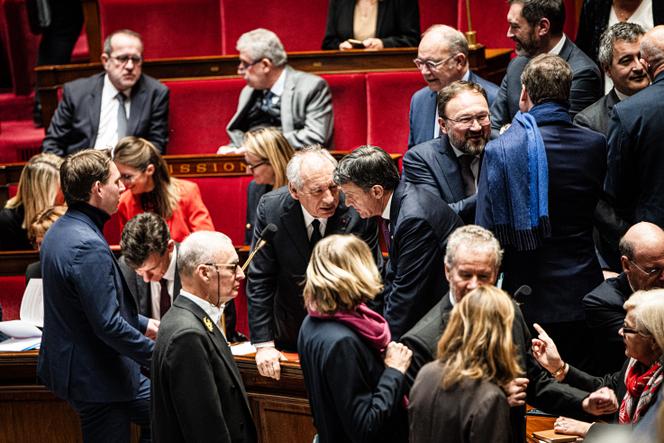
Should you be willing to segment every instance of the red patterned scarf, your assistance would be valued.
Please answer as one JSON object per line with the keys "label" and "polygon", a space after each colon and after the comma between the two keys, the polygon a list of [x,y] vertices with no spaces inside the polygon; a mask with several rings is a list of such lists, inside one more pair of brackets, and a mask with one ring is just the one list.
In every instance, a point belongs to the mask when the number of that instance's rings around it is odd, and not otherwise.
{"label": "red patterned scarf", "polygon": [[661,383],[664,378],[664,371],[660,362],[656,361],[654,364],[647,368],[636,360],[631,358],[625,376],[626,393],[621,404],[619,414],[619,422],[622,424],[633,423],[637,423],[647,410],[656,397]]}

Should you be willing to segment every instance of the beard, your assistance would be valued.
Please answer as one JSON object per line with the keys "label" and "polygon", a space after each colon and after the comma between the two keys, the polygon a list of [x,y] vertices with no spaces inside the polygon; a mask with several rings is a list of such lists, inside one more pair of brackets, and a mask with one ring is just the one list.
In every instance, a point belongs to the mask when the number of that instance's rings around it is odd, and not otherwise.
{"label": "beard", "polygon": [[451,132],[447,133],[451,144],[457,149],[465,154],[476,156],[482,153],[489,137],[482,132],[484,131],[473,132],[467,131],[462,138],[458,138]]}
{"label": "beard", "polygon": [[521,39],[514,37],[512,38],[515,43],[515,50],[517,55],[529,57],[534,57],[537,53],[539,49],[539,43],[530,35],[527,39]]}

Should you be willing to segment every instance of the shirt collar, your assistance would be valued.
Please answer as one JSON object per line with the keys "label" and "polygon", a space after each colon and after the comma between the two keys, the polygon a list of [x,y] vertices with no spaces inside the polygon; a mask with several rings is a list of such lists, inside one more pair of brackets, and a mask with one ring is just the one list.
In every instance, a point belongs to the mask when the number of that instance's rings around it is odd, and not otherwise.
{"label": "shirt collar", "polygon": [[179,294],[190,300],[200,307],[211,319],[218,328],[218,324],[225,307],[225,303],[222,303],[220,307],[217,307],[205,300],[193,294],[181,289]]}
{"label": "shirt collar", "polygon": [[309,227],[315,218],[319,220],[324,233],[328,218],[318,218],[314,217],[306,210],[304,206],[300,204],[302,211],[304,217],[305,227]]}
{"label": "shirt collar", "polygon": [[566,36],[563,32],[562,38],[560,40],[548,53],[554,55],[559,55],[561,51],[566,40]]}
{"label": "shirt collar", "polygon": [[[104,74],[104,79],[103,90],[108,92],[112,98],[115,98],[120,91],[117,90],[110,80],[108,74]],[[128,100],[131,96],[131,88],[129,88],[129,89],[123,92],[123,93]]]}
{"label": "shirt collar", "polygon": [[470,69],[467,68],[465,74],[462,76],[461,80],[464,81],[469,81],[470,77]]}
{"label": "shirt collar", "polygon": [[624,94],[619,91],[614,87],[614,90],[620,102],[621,101],[622,101],[629,97],[629,96]]}
{"label": "shirt collar", "polygon": [[177,257],[177,246],[174,246],[174,248],[170,261],[168,268],[165,273],[164,272],[163,278],[169,281],[174,281],[175,277],[175,272]]}
{"label": "shirt collar", "polygon": [[285,85],[286,73],[286,69],[283,69],[283,70],[279,77],[275,83],[270,89],[271,92],[275,95],[279,97],[281,97],[283,93]]}
{"label": "shirt collar", "polygon": [[394,196],[394,191],[393,191],[388,200],[387,204],[382,213],[382,218],[389,221],[390,220],[390,216],[392,200]]}

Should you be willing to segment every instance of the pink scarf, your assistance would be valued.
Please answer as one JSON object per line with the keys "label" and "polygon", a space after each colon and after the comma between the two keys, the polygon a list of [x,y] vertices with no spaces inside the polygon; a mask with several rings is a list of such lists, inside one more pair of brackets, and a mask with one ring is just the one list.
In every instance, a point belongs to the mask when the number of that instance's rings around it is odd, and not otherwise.
{"label": "pink scarf", "polygon": [[356,307],[355,311],[338,311],[332,314],[323,314],[311,309],[308,310],[309,316],[317,318],[334,320],[344,324],[352,329],[373,347],[382,352],[386,349],[391,340],[391,336],[387,322],[382,316],[369,308],[363,302]]}

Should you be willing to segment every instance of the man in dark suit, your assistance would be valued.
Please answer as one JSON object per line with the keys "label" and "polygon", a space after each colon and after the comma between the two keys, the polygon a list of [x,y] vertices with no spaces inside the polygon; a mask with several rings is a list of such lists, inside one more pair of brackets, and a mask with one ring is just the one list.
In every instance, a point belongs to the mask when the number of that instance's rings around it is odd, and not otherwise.
{"label": "man in dark suit", "polygon": [[506,74],[501,83],[498,95],[491,107],[491,127],[496,132],[505,125],[511,123],[513,117],[519,110],[519,101],[521,93],[521,74],[529,60],[537,55],[548,53],[558,55],[570,65],[573,73],[571,91],[568,99],[570,103],[570,115],[574,115],[593,103],[603,95],[601,75],[596,64],[577,47],[563,32],[565,17],[564,0],[509,0],[510,6],[507,18],[509,24],[508,37],[515,41],[518,56],[509,63]]}
{"label": "man in dark suit", "polygon": [[117,168],[105,152],[87,149],[66,158],[61,168],[62,189],[69,209],[47,232],[41,247],[41,258],[44,289],[44,328],[37,372],[42,382],[59,397],[69,402],[80,418],[84,442],[130,442],[130,420],[142,426],[142,441],[150,441],[149,411],[150,383],[140,372],[140,366],[149,366],[154,344],[150,337],[155,338],[159,322],[139,315],[136,304],[123,277],[118,264],[103,235],[103,225],[117,209],[120,195],[124,188]]}
{"label": "man in dark suit", "polygon": [[48,129],[42,145],[42,151],[64,156],[83,149],[93,148],[100,149],[114,147],[121,138],[130,135],[145,138],[154,144],[160,152],[164,154],[168,138],[168,124],[169,92],[168,88],[155,79],[146,75],[142,75],[143,45],[139,34],[129,30],[121,30],[113,33],[106,38],[101,59],[105,72],[86,78],[73,81],[64,85],[63,99],[59,104]]}
{"label": "man in dark suit", "polygon": [[409,183],[400,183],[398,171],[389,154],[377,147],[363,146],[342,158],[334,173],[334,180],[342,188],[349,206],[355,208],[362,218],[378,218],[383,238],[389,253],[389,258],[384,275],[384,316],[390,327],[392,338],[396,340],[416,323],[440,298],[448,289],[443,273],[443,255],[447,238],[455,229],[463,224],[461,220],[439,196]]}
{"label": "man in dark suit", "polygon": [[424,142],[407,151],[403,161],[403,174],[406,181],[417,184],[438,195],[467,223],[474,223],[477,182],[483,149],[490,136],[489,109],[486,98],[486,92],[480,85],[464,81],[457,81],[438,92],[439,123],[441,132],[440,137]]}
{"label": "man in dark suit", "polygon": [[[444,330],[453,307],[468,293],[482,285],[493,285],[498,277],[502,256],[500,245],[490,231],[474,225],[468,225],[454,231],[448,241],[445,254],[445,275],[449,283],[449,292],[410,330],[402,336],[401,342],[414,352],[407,374],[410,389],[421,367],[434,360],[437,352],[437,344]],[[515,379],[505,390],[511,408],[511,418],[514,441],[519,442],[525,441],[525,402],[549,413],[579,417],[583,417],[584,411],[592,412],[593,405],[586,399],[588,393],[556,382],[536,361],[530,351],[531,336],[520,309],[516,307],[512,330],[514,342],[517,346],[521,366],[525,371],[524,377]]]}
{"label": "man in dark suit", "polygon": [[258,440],[245,388],[230,349],[219,326],[224,304],[236,297],[244,275],[231,240],[220,232],[200,231],[189,235],[180,246],[177,262],[182,282],[182,288],[172,307],[163,318],[155,348],[152,365],[153,395],[152,424],[156,442],[183,442],[203,441],[252,443]]}
{"label": "man in dark suit", "polygon": [[594,374],[601,375],[619,371],[625,360],[625,348],[622,336],[618,333],[625,319],[624,303],[635,291],[664,288],[664,231],[656,225],[646,222],[640,222],[631,227],[620,241],[621,263],[623,272],[616,277],[605,280],[583,298],[586,321],[593,340]]}
{"label": "man in dark suit", "polygon": [[428,85],[418,91],[412,96],[409,114],[409,126],[410,130],[408,144],[409,148],[435,138],[440,134],[439,125],[440,114],[437,94],[444,88],[455,81],[463,80],[481,85],[486,93],[486,97],[490,107],[498,92],[498,86],[482,78],[470,71],[468,57],[469,50],[467,41],[464,35],[457,30],[445,25],[432,25],[424,34],[418,48],[418,56],[415,60],[415,64],[421,72]]}
{"label": "man in dark suit", "polygon": [[365,241],[375,253],[379,265],[381,261],[377,238],[377,226],[371,221],[361,220],[356,211],[346,206],[332,177],[337,162],[328,151],[319,147],[309,147],[299,151],[290,161],[287,170],[289,185],[263,195],[258,205],[253,246],[255,247],[259,234],[270,223],[275,224],[278,230],[272,241],[257,253],[248,270],[247,291],[251,340],[257,349],[256,360],[260,374],[279,379],[279,349],[293,351],[297,349],[298,332],[306,314],[302,296],[305,273],[313,247],[320,238],[334,234],[356,234]]}
{"label": "man in dark suit", "polygon": [[[288,142],[295,148],[313,144],[329,145],[333,131],[333,113],[331,92],[326,81],[318,76],[293,69],[287,65],[287,55],[277,35],[268,30],[259,28],[241,35],[237,43],[240,61],[237,74],[242,75],[247,84],[240,94],[237,111],[226,127],[232,146],[241,147],[244,133],[252,129],[269,126],[280,128]],[[218,152],[223,153],[229,147],[222,147]]]}
{"label": "man in dark suit", "polygon": [[572,70],[567,62],[555,55],[544,54],[532,59],[522,74],[524,88],[521,97],[521,110],[511,127],[498,139],[487,143],[478,188],[476,223],[494,231],[505,251],[503,288],[512,293],[522,285],[531,286],[532,294],[523,303],[522,310],[529,325],[535,322],[542,324],[574,365],[585,369],[590,362],[583,341],[587,336],[581,299],[603,280],[592,237],[593,214],[601,193],[605,173],[606,139],[596,132],[574,126],[566,105],[572,81]]}
{"label": "man in dark suit", "polygon": [[617,214],[629,224],[641,221],[648,221],[664,228],[664,150],[660,148],[664,139],[664,128],[659,117],[664,114],[664,26],[658,26],[645,34],[641,42],[641,56],[653,84],[629,98],[615,105],[609,125],[609,141],[608,168],[605,189],[615,207]]}
{"label": "man in dark suit", "polygon": [[139,307],[139,312],[146,317],[157,319],[161,319],[171,306],[173,301],[180,292],[181,286],[177,265],[177,248],[175,241],[171,239],[168,227],[161,217],[153,213],[142,213],[129,220],[123,230],[120,244],[122,255],[119,261],[124,277]]}

